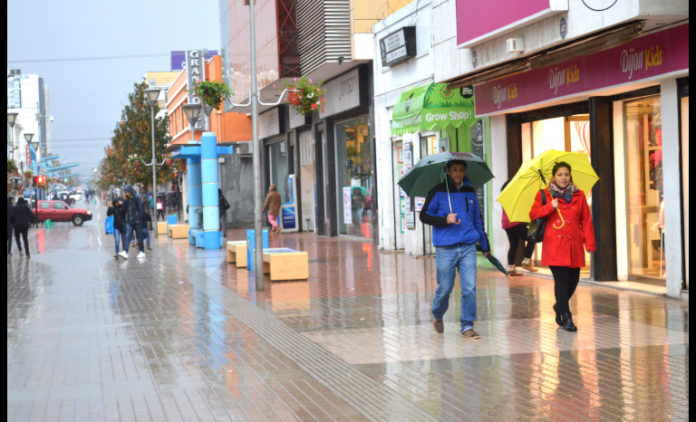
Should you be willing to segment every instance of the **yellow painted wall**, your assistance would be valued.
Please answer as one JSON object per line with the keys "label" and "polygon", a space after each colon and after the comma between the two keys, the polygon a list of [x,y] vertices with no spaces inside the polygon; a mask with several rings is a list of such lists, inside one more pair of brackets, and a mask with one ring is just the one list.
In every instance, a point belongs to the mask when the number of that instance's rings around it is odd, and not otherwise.
{"label": "yellow painted wall", "polygon": [[416,0],[352,0],[352,33],[371,33],[373,25],[379,21],[394,13],[406,5]]}

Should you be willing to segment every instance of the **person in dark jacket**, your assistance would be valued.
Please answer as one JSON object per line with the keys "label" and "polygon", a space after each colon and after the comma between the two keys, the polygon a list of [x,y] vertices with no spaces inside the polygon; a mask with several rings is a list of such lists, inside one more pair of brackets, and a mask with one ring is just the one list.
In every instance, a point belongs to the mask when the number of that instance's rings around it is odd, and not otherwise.
{"label": "person in dark jacket", "polygon": [[490,251],[489,243],[483,225],[478,200],[474,189],[466,176],[466,161],[451,160],[446,167],[447,180],[431,189],[425,201],[419,218],[422,222],[433,226],[432,235],[433,244],[436,248],[437,286],[434,297],[432,311],[433,325],[437,333],[444,333],[443,317],[448,308],[450,295],[454,285],[456,268],[459,272],[461,292],[460,331],[465,338],[480,339],[473,326],[476,316],[476,246],[478,242],[483,253],[487,257]]}
{"label": "person in dark jacket", "polygon": [[20,255],[23,255],[22,247],[20,241],[20,236],[22,237],[24,244],[24,254],[28,257],[30,257],[30,253],[28,245],[28,230],[32,221],[34,220],[34,217],[24,198],[19,198],[14,208],[12,215],[12,220],[15,238]]}
{"label": "person in dark jacket", "polygon": [[128,259],[128,251],[131,239],[134,232],[137,239],[137,243],[139,251],[137,258],[145,258],[142,231],[142,226],[144,219],[144,208],[142,200],[136,194],[134,189],[130,186],[124,187],[125,199],[124,204],[125,214],[126,236],[124,242],[124,249],[118,254],[123,258]]}
{"label": "person in dark jacket", "polygon": [[538,218],[546,218],[546,224],[543,238],[541,264],[549,266],[554,278],[554,290],[556,302],[553,306],[556,316],[556,323],[567,331],[577,331],[570,312],[569,303],[579,282],[580,269],[585,266],[585,250],[592,252],[597,251],[591,214],[585,194],[573,184],[570,164],[558,161],[552,168],[552,178],[545,193],[547,199],[553,198],[542,205],[541,192],[537,193],[529,215],[532,222]]}
{"label": "person in dark jacket", "polygon": [[[125,212],[121,198],[116,197],[113,201],[108,203],[107,216],[113,216],[114,220],[115,253],[114,258],[120,258],[119,251],[120,242],[124,242],[125,228]],[[125,249],[125,243],[124,245],[124,251]]]}
{"label": "person in dark jacket", "polygon": [[152,221],[151,215],[147,209],[145,209],[143,215],[144,219],[142,222],[142,234],[147,250],[151,250],[151,242],[150,238],[149,229],[151,229]]}
{"label": "person in dark jacket", "polygon": [[226,237],[226,213],[230,206],[230,205],[224,196],[220,188],[218,188],[218,195],[219,217],[220,229],[222,232],[224,237]]}
{"label": "person in dark jacket", "polygon": [[11,255],[12,243],[13,226],[12,221],[12,216],[14,209],[14,197],[8,197],[7,200],[7,255]]}

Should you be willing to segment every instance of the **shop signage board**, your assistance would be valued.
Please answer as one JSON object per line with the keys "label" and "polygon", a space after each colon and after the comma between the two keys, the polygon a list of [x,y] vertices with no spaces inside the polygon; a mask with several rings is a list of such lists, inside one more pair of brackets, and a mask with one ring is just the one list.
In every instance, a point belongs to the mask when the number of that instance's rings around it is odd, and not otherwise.
{"label": "shop signage board", "polygon": [[[176,50],[178,51],[170,51],[170,66],[172,71],[178,70],[182,70],[186,68],[186,51],[180,50],[182,51]],[[207,60],[214,56],[218,54],[216,50],[207,50],[204,55],[204,58]]]}
{"label": "shop signage board", "polygon": [[415,26],[406,26],[380,39],[380,49],[382,66],[387,67],[395,65],[416,55],[416,30]]}
{"label": "shop signage board", "polygon": [[392,111],[392,135],[401,135],[405,133],[412,133],[433,130],[440,130],[450,127],[458,128],[467,123],[475,121],[474,110],[474,102],[473,97],[463,97],[459,89],[448,89],[446,84],[431,84],[420,86],[405,91],[401,94]]}
{"label": "shop signage board", "polygon": [[[204,57],[203,50],[187,50],[185,60],[187,72],[187,86],[189,90],[188,99],[188,104],[198,104],[202,102],[198,97],[192,94],[191,87],[200,81],[205,80],[205,76]],[[203,131],[208,130],[208,123],[206,118],[200,118],[194,123],[193,130]],[[200,116],[204,116],[202,112]]]}
{"label": "shop signage board", "polygon": [[525,26],[534,21],[539,20],[553,14],[568,10],[568,0],[496,0],[494,4],[483,2],[479,0],[456,0],[457,34],[457,44],[461,46],[468,46],[511,30],[516,27]]}
{"label": "shop signage board", "polygon": [[320,119],[360,106],[360,102],[359,79],[358,68],[356,68],[340,76],[335,79],[323,84],[322,87],[326,89],[324,96],[325,102],[324,107],[320,107]]}
{"label": "shop signage board", "polygon": [[343,206],[344,220],[344,224],[348,225],[352,224],[352,219],[351,196],[351,192],[352,186],[344,186],[342,190],[343,194]]}
{"label": "shop signage board", "polygon": [[522,73],[494,80],[474,87],[476,116],[480,117],[548,101],[608,88],[631,84],[635,82],[672,73],[688,71],[689,65],[689,23],[683,25],[638,38],[620,46],[589,55],[583,55],[565,63],[532,70]]}

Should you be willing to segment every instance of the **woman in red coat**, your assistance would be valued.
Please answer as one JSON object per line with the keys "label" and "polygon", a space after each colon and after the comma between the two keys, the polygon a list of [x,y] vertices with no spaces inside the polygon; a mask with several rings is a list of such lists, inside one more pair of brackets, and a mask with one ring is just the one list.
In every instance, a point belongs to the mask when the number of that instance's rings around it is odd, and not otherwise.
{"label": "woman in red coat", "polygon": [[556,322],[567,331],[576,331],[569,308],[569,301],[573,294],[579,281],[580,268],[585,266],[585,256],[583,246],[591,252],[596,250],[595,240],[590,210],[587,204],[585,194],[572,183],[570,164],[559,162],[554,165],[552,172],[553,176],[545,193],[547,199],[546,205],[542,205],[541,192],[537,193],[535,201],[530,212],[530,219],[546,218],[546,223],[543,240],[541,264],[549,266],[554,277],[556,302],[553,307],[556,314]]}

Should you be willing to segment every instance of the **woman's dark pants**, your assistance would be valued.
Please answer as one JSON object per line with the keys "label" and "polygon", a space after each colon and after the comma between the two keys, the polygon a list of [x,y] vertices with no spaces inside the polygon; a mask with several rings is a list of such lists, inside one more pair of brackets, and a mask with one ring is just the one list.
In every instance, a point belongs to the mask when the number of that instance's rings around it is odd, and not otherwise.
{"label": "woman's dark pants", "polygon": [[555,295],[557,307],[560,314],[570,314],[569,302],[578,284],[579,280],[580,268],[574,268],[559,266],[549,266],[554,277],[555,291]]}

